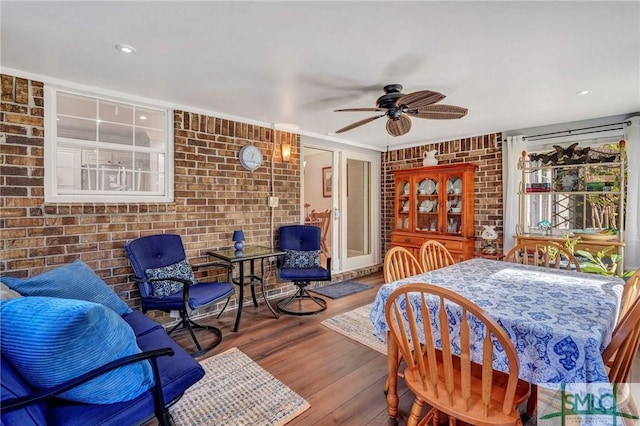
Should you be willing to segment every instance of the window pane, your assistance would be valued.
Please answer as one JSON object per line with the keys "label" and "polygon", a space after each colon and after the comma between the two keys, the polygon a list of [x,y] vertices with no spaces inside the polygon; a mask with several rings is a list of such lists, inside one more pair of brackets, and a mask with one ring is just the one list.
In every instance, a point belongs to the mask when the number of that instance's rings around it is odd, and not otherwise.
{"label": "window pane", "polygon": [[63,116],[58,115],[56,122],[57,124],[57,137],[92,141],[96,141],[96,125],[95,120],[90,120],[86,119]]}
{"label": "window pane", "polygon": [[165,121],[165,115],[164,111],[160,111],[154,110],[138,107],[136,110],[136,118],[135,123],[137,127],[141,127],[157,129],[163,129]]}
{"label": "window pane", "polygon": [[59,190],[66,191],[80,190],[82,185],[81,182],[81,171],[79,159],[81,158],[81,150],[72,148],[61,148],[57,152],[57,162],[56,179]]}
{"label": "window pane", "polygon": [[156,149],[164,149],[165,145],[166,136],[164,130],[145,130],[142,136],[140,142],[137,138],[136,145],[141,146],[147,146]]}
{"label": "window pane", "polygon": [[133,145],[133,127],[131,126],[109,123],[101,122],[99,125],[99,141],[104,142],[126,145]]}
{"label": "window pane", "polygon": [[97,104],[97,100],[94,98],[70,94],[62,92],[57,92],[56,101],[58,114],[95,119],[96,118]]}
{"label": "window pane", "polygon": [[100,101],[99,108],[99,119],[104,122],[121,123],[131,125],[133,124],[133,106],[124,104],[104,101]]}

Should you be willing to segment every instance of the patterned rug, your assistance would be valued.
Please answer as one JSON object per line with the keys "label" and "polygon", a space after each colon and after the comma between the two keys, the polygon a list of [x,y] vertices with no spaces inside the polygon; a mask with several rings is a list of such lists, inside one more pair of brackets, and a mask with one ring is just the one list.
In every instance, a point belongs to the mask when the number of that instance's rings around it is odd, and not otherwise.
{"label": "patterned rug", "polygon": [[332,299],[336,299],[360,292],[368,289],[372,288],[372,286],[348,280],[340,282],[321,287],[315,288],[309,291],[328,297]]}
{"label": "patterned rug", "polygon": [[170,410],[176,425],[182,426],[191,425],[195,426],[224,425],[234,426],[241,425],[284,425],[309,408],[309,403],[270,374],[237,348],[232,348],[200,362],[207,374],[202,379],[186,391],[184,395]]}
{"label": "patterned rug", "polygon": [[322,324],[332,330],[373,349],[385,355],[387,354],[387,350],[386,343],[380,341],[377,337],[372,334],[372,324],[369,318],[369,314],[372,304],[369,304],[348,312],[334,316],[323,321]]}

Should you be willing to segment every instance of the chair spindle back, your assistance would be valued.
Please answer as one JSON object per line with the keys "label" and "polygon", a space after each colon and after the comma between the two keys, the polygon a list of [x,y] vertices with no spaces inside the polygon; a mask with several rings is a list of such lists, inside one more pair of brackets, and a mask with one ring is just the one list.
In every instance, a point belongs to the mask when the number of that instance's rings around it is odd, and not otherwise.
{"label": "chair spindle back", "polygon": [[391,248],[385,255],[383,269],[383,273],[386,284],[387,283],[412,276],[422,273],[423,271],[422,267],[419,262],[409,250],[401,246],[397,246]]}
{"label": "chair spindle back", "polygon": [[579,263],[575,256],[563,247],[552,242],[525,242],[517,245],[510,250],[504,257],[504,261],[508,262],[559,269],[574,270],[580,273],[581,269]]}
{"label": "chair spindle back", "polygon": [[454,264],[455,262],[451,254],[442,243],[434,240],[428,240],[423,243],[420,250],[420,259],[424,272],[426,272],[442,268]]}

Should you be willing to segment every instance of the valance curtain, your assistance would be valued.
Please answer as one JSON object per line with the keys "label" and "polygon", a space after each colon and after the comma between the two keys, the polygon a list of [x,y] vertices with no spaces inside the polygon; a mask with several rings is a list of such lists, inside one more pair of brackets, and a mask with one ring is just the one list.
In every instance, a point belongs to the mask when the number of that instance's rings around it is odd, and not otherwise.
{"label": "valance curtain", "polygon": [[603,132],[537,140],[531,140],[524,136],[508,136],[503,144],[503,182],[504,210],[503,214],[504,232],[504,253],[514,246],[514,237],[519,216],[519,202],[518,191],[521,178],[521,173],[517,166],[522,151],[533,152],[542,152],[552,150],[552,145],[559,145],[564,146],[577,142],[582,146],[592,146],[607,143],[614,143],[623,138],[626,142],[628,175],[627,180],[626,208],[624,238],[626,244],[624,260],[625,269],[637,269],[640,265],[640,225],[638,217],[640,210],[639,184],[640,180],[640,116],[629,118],[631,125],[623,124],[623,129]]}

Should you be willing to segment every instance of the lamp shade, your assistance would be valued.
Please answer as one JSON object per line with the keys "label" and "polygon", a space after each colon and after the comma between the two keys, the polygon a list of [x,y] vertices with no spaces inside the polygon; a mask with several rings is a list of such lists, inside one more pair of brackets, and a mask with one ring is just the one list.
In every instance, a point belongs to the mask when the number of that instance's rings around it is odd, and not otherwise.
{"label": "lamp shade", "polygon": [[232,241],[236,242],[235,243],[234,246],[237,251],[241,251],[243,248],[244,235],[242,230],[236,230],[233,232]]}

